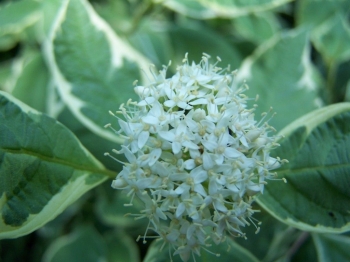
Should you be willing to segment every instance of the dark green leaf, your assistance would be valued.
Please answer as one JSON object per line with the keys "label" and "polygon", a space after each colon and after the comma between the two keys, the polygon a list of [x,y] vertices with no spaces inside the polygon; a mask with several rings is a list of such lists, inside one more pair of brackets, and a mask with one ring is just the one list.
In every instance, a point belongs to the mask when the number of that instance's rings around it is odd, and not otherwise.
{"label": "dark green leaf", "polygon": [[66,236],[62,236],[53,242],[44,255],[43,262],[59,262],[63,261],[68,262],[74,262],[78,260],[86,262],[107,261],[107,257],[108,251],[106,243],[100,234],[91,226],[84,226],[75,230],[70,234]]}
{"label": "dark green leaf", "polygon": [[[205,250],[201,247],[201,256],[199,257],[195,255],[196,262],[220,262],[224,261],[247,262],[255,262],[260,261],[252,255],[249,251],[245,249],[228,237],[227,242],[217,245],[213,244]],[[174,250],[170,247],[166,245],[161,249],[162,245],[162,241],[154,241],[149,248],[146,256],[143,262],[162,262],[171,261],[169,256],[173,254]],[[172,256],[173,262],[182,262],[182,261],[179,255]],[[193,262],[192,255],[189,262]],[[215,255],[219,253],[221,255]]]}
{"label": "dark green leaf", "polygon": [[319,232],[344,232],[350,229],[350,150],[350,103],[344,103],[330,106],[317,110],[297,120],[279,133],[287,137],[280,141],[281,146],[273,153],[289,160],[289,164],[283,165],[278,171],[279,177],[287,178],[287,184],[283,184],[282,181],[270,181],[263,195],[259,195],[258,202],[275,217],[285,223],[303,230]]}
{"label": "dark green leaf", "polygon": [[224,68],[229,64],[234,71],[240,64],[242,59],[241,55],[234,46],[223,37],[208,27],[202,26],[195,23],[188,22],[186,25],[174,26],[168,30],[174,52],[173,67],[179,65],[184,57],[185,53],[189,53],[189,60],[198,63],[201,59],[204,53],[208,53],[212,58],[212,63],[215,63],[216,57],[220,57],[223,61],[217,65]]}
{"label": "dark green leaf", "polygon": [[104,181],[107,177],[103,166],[83,147],[75,136],[70,131],[57,121],[32,109],[4,92],[0,92],[0,209],[1,213],[0,226],[0,238],[13,238],[30,233],[54,218],[87,191]]}
{"label": "dark green leaf", "polygon": [[319,262],[338,261],[350,261],[350,251],[349,253],[350,245],[350,238],[347,236],[331,234],[313,234],[313,238],[316,248]]}

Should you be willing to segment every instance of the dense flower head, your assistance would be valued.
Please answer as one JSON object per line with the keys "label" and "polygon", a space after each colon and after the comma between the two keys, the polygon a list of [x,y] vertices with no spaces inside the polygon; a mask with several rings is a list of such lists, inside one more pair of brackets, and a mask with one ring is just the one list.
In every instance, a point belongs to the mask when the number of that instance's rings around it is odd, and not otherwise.
{"label": "dense flower head", "polygon": [[254,108],[247,109],[248,97],[242,93],[248,88],[245,83],[240,85],[234,80],[235,72],[217,67],[219,60],[213,65],[209,63],[209,56],[204,54],[199,64],[189,63],[187,55],[172,77],[166,78],[167,66],[157,73],[153,73],[154,80],[148,85],[135,87],[135,91],[139,98],[138,102],[129,100],[126,104],[122,104],[116,114],[110,113],[117,117],[120,129],[115,132],[125,140],[120,150],[112,150],[118,154],[124,154],[128,161],[112,183],[112,187],[126,191],[132,204],[134,197],[139,198],[146,207],[135,216],[149,218],[148,230],[154,231],[174,251],[174,255],[179,254],[183,261],[187,261],[192,254],[200,255],[200,249],[206,247],[210,238],[217,244],[225,240],[226,236],[244,236],[241,228],[254,222],[252,216],[255,211],[251,206],[255,195],[263,192],[266,181],[275,177],[271,170],[278,168],[283,160],[269,156],[270,151],[277,146],[276,136],[268,136],[274,130],[263,117],[259,122],[254,119]]}

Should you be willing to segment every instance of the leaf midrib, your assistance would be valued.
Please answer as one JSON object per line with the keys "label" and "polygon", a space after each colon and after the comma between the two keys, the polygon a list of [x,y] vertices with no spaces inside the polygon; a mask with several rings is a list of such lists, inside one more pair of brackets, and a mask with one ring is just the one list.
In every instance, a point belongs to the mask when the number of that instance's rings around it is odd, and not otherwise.
{"label": "leaf midrib", "polygon": [[72,168],[76,170],[84,171],[88,171],[90,173],[97,173],[102,174],[111,178],[115,178],[116,175],[115,172],[105,169],[101,169],[89,167],[81,165],[75,164],[66,160],[58,158],[54,158],[43,155],[36,152],[25,149],[17,149],[17,150],[5,148],[0,148],[0,152],[3,151],[6,153],[19,154],[17,155],[22,154],[35,157],[41,160],[46,162],[58,164],[71,167]]}

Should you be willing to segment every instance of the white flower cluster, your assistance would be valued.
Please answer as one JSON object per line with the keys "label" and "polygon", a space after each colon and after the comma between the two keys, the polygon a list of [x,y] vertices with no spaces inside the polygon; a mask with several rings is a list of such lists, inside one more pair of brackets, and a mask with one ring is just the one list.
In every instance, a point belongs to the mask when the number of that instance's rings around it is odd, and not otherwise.
{"label": "white flower cluster", "polygon": [[[128,101],[126,105],[122,104],[116,116],[121,128],[117,133],[125,139],[121,150],[112,150],[116,153],[125,155],[127,162],[112,184],[113,188],[125,190],[131,198],[130,206],[135,196],[144,203],[145,209],[140,211],[139,217],[146,217],[150,220],[148,228],[157,233],[162,240],[175,250],[174,255],[179,254],[184,262],[193,254],[200,255],[200,248],[205,248],[210,238],[217,244],[225,240],[225,235],[244,236],[240,228],[253,222],[251,217],[254,212],[251,206],[254,195],[263,191],[266,179],[272,179],[276,174],[269,171],[280,166],[281,160],[269,156],[270,150],[277,146],[276,137],[269,137],[268,132],[274,129],[263,119],[259,122],[254,120],[254,109],[246,109],[247,98],[243,93],[248,86],[237,88],[234,79],[235,72],[229,72],[229,68],[223,69],[209,63],[209,56],[205,54],[199,64],[189,63],[186,55],[183,65],[178,67],[175,75],[170,78],[166,78],[167,67],[154,76],[154,82],[146,86],[136,86],[135,91],[140,98],[139,102]],[[119,118],[118,114],[122,115],[123,119]]]}

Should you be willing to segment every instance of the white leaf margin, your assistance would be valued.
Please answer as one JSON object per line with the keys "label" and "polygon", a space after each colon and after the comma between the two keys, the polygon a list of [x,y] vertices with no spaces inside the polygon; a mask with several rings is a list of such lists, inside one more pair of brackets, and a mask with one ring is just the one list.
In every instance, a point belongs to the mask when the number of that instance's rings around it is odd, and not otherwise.
{"label": "white leaf margin", "polygon": [[158,0],[152,0],[156,3],[161,2],[162,5],[174,11],[187,16],[197,19],[212,19],[220,17],[223,18],[233,18],[246,15],[253,13],[263,12],[272,9],[276,8],[284,4],[295,0],[272,0],[268,3],[263,4],[259,4],[252,6],[242,7],[238,7],[233,4],[230,6],[221,4],[219,0],[192,0],[192,2],[196,2],[203,9],[199,10],[195,10],[187,6],[181,1],[171,0],[160,1]]}
{"label": "white leaf margin", "polygon": [[[60,26],[63,22],[65,18],[70,0],[63,1],[51,28],[48,38],[44,42],[44,53],[54,81],[63,100],[77,118],[89,129],[94,133],[107,139],[119,143],[123,143],[122,139],[104,128],[99,126],[81,112],[81,110],[86,103],[72,94],[72,84],[66,80],[63,74],[60,70],[55,60],[54,49],[53,43],[57,32],[60,30]],[[76,1],[80,1],[86,10],[90,18],[90,23],[99,30],[104,33],[109,44],[112,56],[112,66],[117,68],[123,66],[123,58],[136,62],[140,68],[143,83],[147,84],[149,81],[143,72],[151,65],[147,58],[142,55],[136,50],[119,38],[109,25],[98,15],[86,0],[73,0]],[[123,53],[119,51],[123,49]]]}
{"label": "white leaf margin", "polygon": [[[279,132],[278,135],[282,137],[286,137],[292,134],[297,128],[304,126],[306,129],[306,134],[307,136],[318,126],[332,118],[336,116],[346,112],[350,112],[350,102],[344,102],[331,105],[317,109],[301,117],[294,121]],[[328,227],[318,224],[315,226],[299,221],[293,219],[289,217],[285,218],[275,213],[267,206],[257,196],[256,201],[259,205],[270,213],[274,217],[281,222],[293,227],[306,231],[318,233],[342,233],[350,231],[350,222],[346,224],[340,228],[336,228]]]}
{"label": "white leaf margin", "polygon": [[[286,38],[291,38],[295,37],[304,32],[306,32],[304,28],[299,29],[295,30],[284,33],[278,34],[274,36],[259,46],[257,48],[254,52],[243,61],[241,66],[238,70],[235,80],[238,84],[249,80],[254,77],[252,73],[252,68],[257,60],[267,52],[272,49],[282,40]],[[318,72],[316,70],[310,59],[310,52],[311,48],[309,43],[306,43],[304,49],[302,53],[301,62],[300,66],[303,68],[303,73],[299,80],[297,80],[297,88],[300,90],[305,89],[310,92],[314,92],[318,88],[313,78],[313,76],[317,77]],[[316,107],[320,108],[323,104],[322,100],[317,95],[313,102]],[[307,39],[309,38],[307,33],[306,38]]]}
{"label": "white leaf margin", "polygon": [[[37,214],[30,215],[24,224],[19,227],[6,226],[1,220],[0,222],[0,239],[16,238],[31,233],[53,219],[65,210],[68,206],[72,204],[86,192],[108,179],[107,176],[93,183],[87,185],[85,181],[91,173],[80,170],[76,170],[73,176],[76,177],[72,182],[72,179],[69,183],[62,187],[60,192],[54,195],[44,208]],[[25,113],[29,113],[39,115],[43,114],[25,104],[12,96],[6,92],[0,91],[0,95],[14,103]],[[93,162],[96,168],[104,169],[104,167],[96,158],[90,158]],[[4,193],[0,198],[0,211],[6,202],[6,196]],[[90,152],[81,145],[80,150],[83,150],[87,156],[91,156]]]}
{"label": "white leaf margin", "polygon": [[[70,182],[63,187],[59,193],[55,194],[47,204],[38,214],[34,214],[30,215],[26,221],[22,226],[18,227],[7,226],[0,222],[0,240],[2,239],[17,238],[28,234],[38,229],[47,223],[55,218],[65,210],[69,206],[73,203],[79,198],[86,192],[103,182],[108,178],[106,177],[92,184],[86,184],[85,180],[89,175],[91,173],[80,171],[75,171],[74,176],[78,176],[74,181]],[[6,202],[6,197],[4,193],[0,200],[0,207]]]}
{"label": "white leaf margin", "polygon": [[251,6],[242,7],[238,7],[233,4],[232,5],[232,6],[220,4],[220,0],[196,0],[199,2],[205,7],[211,10],[216,13],[216,16],[219,17],[232,18],[245,15],[252,13],[262,12],[279,7],[280,6],[289,2],[291,2],[294,0],[271,0],[269,3],[259,4]]}

